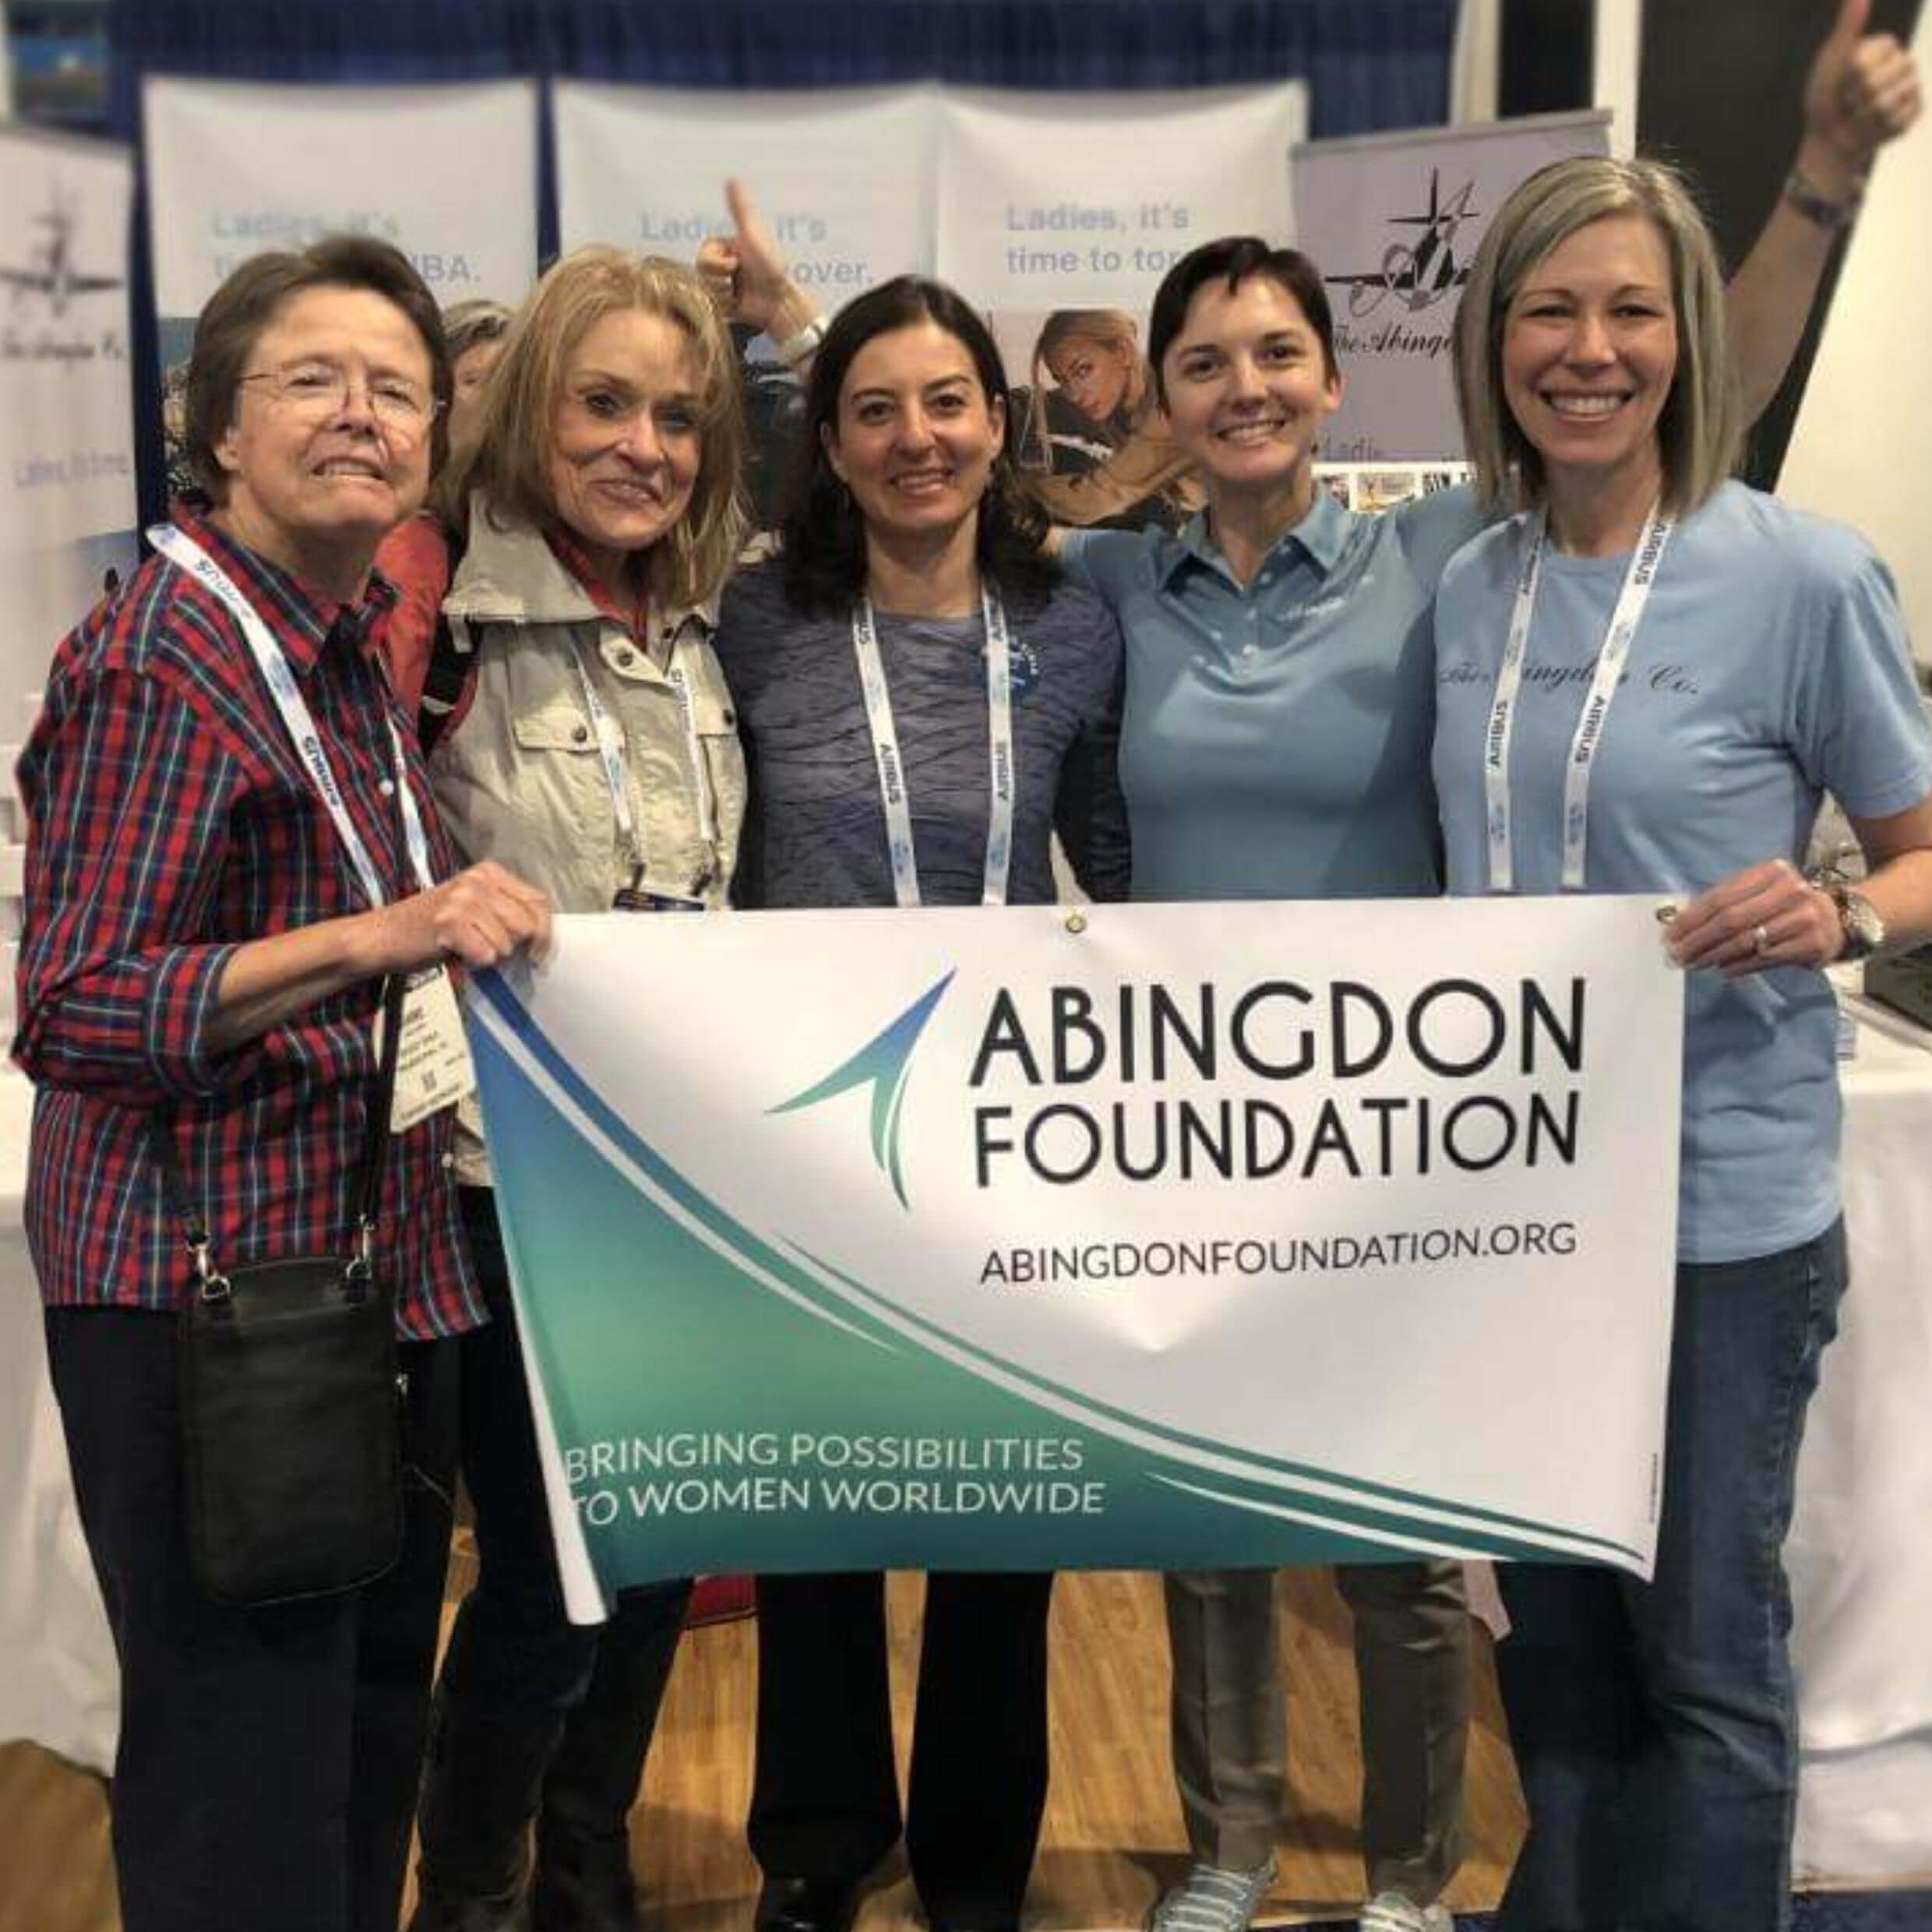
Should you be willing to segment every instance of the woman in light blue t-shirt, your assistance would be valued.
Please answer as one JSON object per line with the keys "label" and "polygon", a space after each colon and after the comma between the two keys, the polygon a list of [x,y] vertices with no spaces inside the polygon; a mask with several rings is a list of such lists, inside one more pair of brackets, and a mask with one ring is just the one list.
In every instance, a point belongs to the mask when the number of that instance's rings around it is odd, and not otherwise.
{"label": "woman in light blue t-shirt", "polygon": [[[1433,897],[1443,887],[1429,751],[1437,703],[1431,615],[1445,563],[1484,527],[1484,509],[1463,488],[1422,497],[1380,518],[1351,514],[1317,490],[1313,457],[1344,391],[1323,277],[1306,256],[1243,237],[1204,244],[1176,263],[1156,295],[1148,336],[1155,394],[1166,432],[1195,461],[1208,507],[1179,533],[1066,532],[1060,552],[1071,573],[1120,614],[1127,653],[1120,768],[1131,828],[1137,900]],[[1341,1566],[1337,1580],[1353,1612],[1363,1712],[1365,1932],[1447,1932],[1442,1895],[1459,1863],[1470,1656],[1458,1564],[1419,1560]],[[1167,1576],[1176,1770],[1193,1863],[1155,1909],[1151,1932],[1240,1932],[1272,1885],[1287,1747],[1271,1576],[1251,1569]],[[1729,288],[1730,319],[1753,413],[1776,391],[1828,252],[1831,196],[1849,202],[1876,146],[1916,111],[1909,62],[1895,45],[1835,33],[1814,62],[1793,185]],[[1400,1405],[1399,1362],[1363,1401]]]}
{"label": "woman in light blue t-shirt", "polygon": [[[1514,1629],[1497,1656],[1530,1828],[1498,1920],[1504,1932],[1611,1925],[1765,1932],[1787,1925],[1797,1747],[1782,1559],[1803,1418],[1846,1279],[1838,1186],[1835,1010],[1824,965],[1932,935],[1932,753],[1889,575],[1856,535],[1727,481],[1740,438],[1715,250],[1680,182],[1655,165],[1592,159],[1559,163],[1525,182],[1500,211],[1479,252],[1457,324],[1458,383],[1482,496],[1517,511],[1453,559],[1438,593],[1436,769],[1451,891],[1652,893],[1672,906],[1666,943],[1687,974],[1681,1200],[1665,1482],[1653,1582],[1591,1567],[1517,1564],[1500,1573]],[[1870,871],[1856,890],[1809,884],[1798,867],[1824,791],[1849,813]],[[1582,772],[1584,812],[1566,813],[1566,774]],[[1492,734],[1505,746],[1501,777],[1485,775]]]}

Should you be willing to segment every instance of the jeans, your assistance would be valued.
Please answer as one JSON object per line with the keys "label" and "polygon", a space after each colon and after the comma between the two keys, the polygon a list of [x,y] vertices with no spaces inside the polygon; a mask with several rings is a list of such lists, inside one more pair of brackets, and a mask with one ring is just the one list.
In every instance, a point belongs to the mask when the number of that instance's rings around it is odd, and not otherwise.
{"label": "jeans", "polygon": [[1790,1521],[1804,1416],[1847,1278],[1842,1222],[1811,1242],[1758,1260],[1679,1266],[1667,1418],[1666,1470],[1654,1581],[1585,1566],[1504,1565],[1498,1574],[1513,1632],[1497,1651],[1497,1669],[1529,1814],[1529,1830],[1497,1920],[1505,1932],[1781,1932],[1790,1922],[1790,1847],[1797,1781],[1797,1719],[1786,1644],[1792,1616],[1781,1551]]}

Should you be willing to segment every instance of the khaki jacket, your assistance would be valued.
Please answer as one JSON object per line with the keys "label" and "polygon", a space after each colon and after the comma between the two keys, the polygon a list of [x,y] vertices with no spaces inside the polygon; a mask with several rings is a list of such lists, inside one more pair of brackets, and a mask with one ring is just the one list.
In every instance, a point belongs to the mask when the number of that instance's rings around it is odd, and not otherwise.
{"label": "khaki jacket", "polygon": [[[439,807],[464,864],[492,858],[548,894],[560,912],[608,911],[619,888],[632,884],[640,857],[622,837],[578,666],[622,735],[627,795],[650,887],[724,904],[744,813],[747,781],[734,712],[710,640],[714,608],[651,612],[646,649],[601,612],[538,532],[495,528],[478,507],[472,514],[471,540],[442,605],[459,643],[467,638],[477,658],[472,698],[435,746],[428,767]],[[716,848],[707,841],[682,710],[667,672],[675,649],[690,690],[697,751],[713,803]],[[457,1172],[466,1185],[488,1183],[473,1102],[460,1109]]]}

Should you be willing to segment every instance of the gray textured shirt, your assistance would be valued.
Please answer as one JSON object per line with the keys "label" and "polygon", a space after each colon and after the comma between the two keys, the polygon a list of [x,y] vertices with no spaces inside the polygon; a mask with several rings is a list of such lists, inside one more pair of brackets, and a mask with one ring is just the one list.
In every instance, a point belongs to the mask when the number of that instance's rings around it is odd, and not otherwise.
{"label": "gray textured shirt", "polygon": [[[802,616],[784,600],[778,566],[768,564],[741,573],[727,591],[714,644],[733,694],[749,774],[749,802],[732,895],[745,908],[822,908],[894,904],[884,809],[848,616]],[[1049,849],[1056,828],[1082,885],[1096,899],[1124,899],[1130,883],[1126,820],[1115,768],[1122,641],[1116,620],[1092,594],[1063,582],[1038,608],[1007,608],[1014,645],[1014,727],[1017,779],[1009,901],[1049,904],[1056,897]],[[988,714],[982,619],[926,619],[878,612],[877,630],[906,777],[922,901],[931,905],[980,902],[989,810]]]}

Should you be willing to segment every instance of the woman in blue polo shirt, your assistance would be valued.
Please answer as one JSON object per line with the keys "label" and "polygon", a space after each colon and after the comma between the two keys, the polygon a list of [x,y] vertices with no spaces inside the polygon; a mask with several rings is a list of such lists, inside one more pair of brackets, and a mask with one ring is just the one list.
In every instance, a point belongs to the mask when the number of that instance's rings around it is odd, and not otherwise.
{"label": "woman in blue polo shirt", "polygon": [[[1194,457],[1209,509],[1176,535],[1066,532],[1062,561],[1119,614],[1127,647],[1121,762],[1134,844],[1134,897],[1152,901],[1435,896],[1441,890],[1434,801],[1426,777],[1432,715],[1430,605],[1445,560],[1482,527],[1467,490],[1426,497],[1383,519],[1353,516],[1314,485],[1312,464],[1320,431],[1342,394],[1320,271],[1303,255],[1237,237],[1207,244],[1177,263],[1156,295],[1149,332],[1155,393],[1175,442]],[[1364,1741],[1364,1845],[1373,1928],[1447,1927],[1438,1897],[1459,1863],[1470,1667],[1467,1610],[1458,1563],[1428,1560],[1339,1567],[1336,1580],[1354,1615]],[[1239,1932],[1271,1885],[1286,1765],[1286,1722],[1271,1570],[1168,1573],[1175,1765],[1194,1865],[1155,1909],[1154,1932]]]}
{"label": "woman in blue polo shirt", "polygon": [[[1656,1565],[1651,1584],[1591,1567],[1519,1564],[1503,1573],[1514,1632],[1497,1655],[1531,1824],[1498,1923],[1509,1932],[1613,1924],[1721,1932],[1775,1932],[1788,1923],[1797,1740],[1782,1562],[1803,1416],[1845,1282],[1834,1000],[1820,967],[1932,933],[1932,753],[1890,575],[1859,537],[1726,480],[1739,445],[1715,252],[1680,181],[1653,164],[1588,159],[1544,169],[1506,203],[1479,252],[1456,327],[1458,387],[1484,500],[1521,509],[1455,558],[1439,591],[1436,765],[1451,891],[1654,893],[1682,905],[1668,927],[1670,953],[1688,970],[1676,1310]],[[1824,790],[1842,803],[1872,870],[1857,891],[1811,886],[1796,869]],[[1504,746],[1500,770],[1486,769],[1493,732]]]}

